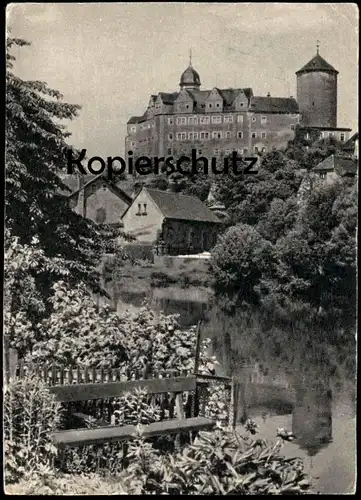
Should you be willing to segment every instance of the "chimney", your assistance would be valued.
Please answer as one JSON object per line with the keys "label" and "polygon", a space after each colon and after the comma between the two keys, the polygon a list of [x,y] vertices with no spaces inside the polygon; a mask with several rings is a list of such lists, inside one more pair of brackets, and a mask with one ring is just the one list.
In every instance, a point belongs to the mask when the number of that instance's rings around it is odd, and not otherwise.
{"label": "chimney", "polygon": [[78,208],[79,212],[78,213],[84,217],[86,217],[86,203],[84,185],[85,184],[83,175],[79,173],[78,178],[78,189],[80,190],[78,196]]}
{"label": "chimney", "polygon": [[267,97],[271,97],[271,95],[269,91],[267,94]]}

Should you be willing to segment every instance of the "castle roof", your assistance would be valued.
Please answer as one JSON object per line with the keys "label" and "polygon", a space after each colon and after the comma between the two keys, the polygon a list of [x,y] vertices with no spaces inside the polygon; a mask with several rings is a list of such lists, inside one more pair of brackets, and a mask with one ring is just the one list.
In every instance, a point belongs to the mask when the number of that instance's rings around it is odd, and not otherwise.
{"label": "castle roof", "polygon": [[192,85],[199,86],[201,85],[200,78],[200,77],[197,71],[193,68],[191,64],[190,64],[186,70],[182,73],[180,80],[180,86],[188,85]]}
{"label": "castle roof", "polygon": [[286,113],[299,114],[299,108],[297,102],[294,98],[263,97],[258,97],[256,96],[251,98],[250,106],[250,110],[255,112],[274,113]]}
{"label": "castle roof", "polygon": [[324,59],[318,54],[315,55],[308,63],[295,73],[298,74],[296,75],[303,73],[316,71],[320,71],[333,73],[338,74],[338,71],[332,66]]}
{"label": "castle roof", "polygon": [[159,94],[164,104],[173,104],[179,95],[179,92],[167,93],[160,92]]}
{"label": "castle roof", "polygon": [[184,220],[217,223],[222,223],[211,210],[198,198],[181,194],[144,187],[143,189],[145,190],[162,213],[165,218],[180,220]]}
{"label": "castle roof", "polygon": [[[222,89],[216,88],[223,100],[223,112],[228,112],[235,111],[235,101],[241,92],[249,102],[249,107],[243,109],[255,112],[287,114],[298,114],[299,110],[297,102],[294,98],[266,97],[253,96],[253,92],[252,88],[232,88]],[[185,89],[187,93],[194,102],[194,106],[193,113],[204,113],[205,103],[212,90]],[[160,91],[159,95],[163,103],[172,106],[181,92],[165,93]],[[128,124],[137,123],[147,120],[147,111],[140,117],[133,116],[128,122]],[[172,108],[166,113],[173,113]]]}
{"label": "castle roof", "polygon": [[138,123],[144,119],[145,119],[145,114],[141,115],[143,116],[133,116],[128,120],[127,124],[129,124]]}

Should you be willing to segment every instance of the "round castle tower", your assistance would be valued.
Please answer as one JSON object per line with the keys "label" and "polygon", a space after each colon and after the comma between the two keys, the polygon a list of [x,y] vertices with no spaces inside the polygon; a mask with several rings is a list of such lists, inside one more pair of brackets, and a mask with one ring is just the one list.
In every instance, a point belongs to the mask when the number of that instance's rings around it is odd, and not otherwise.
{"label": "round castle tower", "polygon": [[297,98],[301,115],[302,115],[301,122],[303,126],[337,128],[337,79],[338,71],[334,68],[321,57],[318,48],[316,56],[297,72]]}

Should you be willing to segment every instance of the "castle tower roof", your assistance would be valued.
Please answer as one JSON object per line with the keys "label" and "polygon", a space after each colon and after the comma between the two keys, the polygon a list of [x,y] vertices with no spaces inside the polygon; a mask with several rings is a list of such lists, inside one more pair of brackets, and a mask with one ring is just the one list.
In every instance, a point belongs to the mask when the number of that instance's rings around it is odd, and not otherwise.
{"label": "castle tower roof", "polygon": [[179,84],[181,88],[199,88],[201,84],[199,75],[197,71],[193,68],[191,64],[190,64],[186,70],[182,73],[180,80],[180,84]]}
{"label": "castle tower roof", "polygon": [[299,70],[296,73],[296,75],[309,72],[320,71],[338,74],[338,71],[317,53],[308,63]]}

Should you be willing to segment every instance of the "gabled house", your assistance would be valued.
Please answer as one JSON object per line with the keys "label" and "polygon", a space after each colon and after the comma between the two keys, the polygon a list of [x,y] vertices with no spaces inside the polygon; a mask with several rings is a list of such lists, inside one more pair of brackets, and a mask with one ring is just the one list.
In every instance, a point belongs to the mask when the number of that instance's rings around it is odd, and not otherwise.
{"label": "gabled house", "polygon": [[172,255],[181,254],[194,254],[210,250],[216,243],[218,235],[222,227],[222,223],[216,215],[198,198],[170,192],[143,187],[135,197],[132,203],[122,217],[125,232],[135,236],[139,242],[150,244],[162,244],[165,252]]}
{"label": "gabled house", "polygon": [[63,182],[70,188],[71,192],[66,194],[68,198],[70,207],[74,209],[77,213],[98,223],[106,223],[120,227],[122,226],[121,217],[132,202],[132,198],[130,194],[123,189],[123,185],[126,185],[126,181],[121,181],[122,189],[117,183],[110,181],[105,175],[101,174],[96,176],[80,176],[70,175],[63,178]]}
{"label": "gabled house", "polygon": [[322,179],[326,182],[332,182],[338,178],[347,177],[355,177],[357,173],[358,166],[358,162],[356,158],[349,157],[341,155],[331,155],[324,160],[313,168],[312,172],[317,175],[319,179]]}

